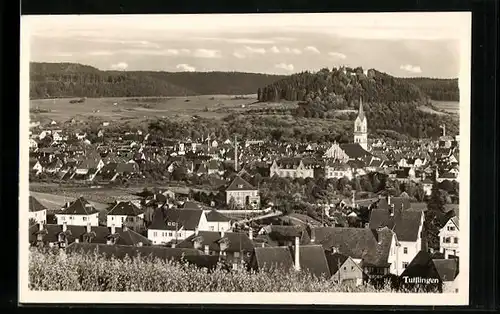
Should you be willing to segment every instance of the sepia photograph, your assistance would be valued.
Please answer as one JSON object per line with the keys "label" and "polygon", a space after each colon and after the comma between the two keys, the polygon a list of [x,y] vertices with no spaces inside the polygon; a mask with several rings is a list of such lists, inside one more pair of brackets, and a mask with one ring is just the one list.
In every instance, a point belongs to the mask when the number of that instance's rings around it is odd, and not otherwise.
{"label": "sepia photograph", "polygon": [[19,260],[19,303],[271,304],[424,305],[467,305],[469,289],[469,186],[471,13],[362,13],[143,15],[34,15],[21,17]]}

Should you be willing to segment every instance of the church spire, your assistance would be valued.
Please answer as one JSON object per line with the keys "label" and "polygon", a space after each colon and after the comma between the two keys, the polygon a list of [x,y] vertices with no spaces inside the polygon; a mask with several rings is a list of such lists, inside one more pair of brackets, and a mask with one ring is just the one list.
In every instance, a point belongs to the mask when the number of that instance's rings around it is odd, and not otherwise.
{"label": "church spire", "polygon": [[358,117],[359,117],[361,121],[365,119],[365,115],[363,109],[362,99],[360,95],[359,108],[358,113]]}

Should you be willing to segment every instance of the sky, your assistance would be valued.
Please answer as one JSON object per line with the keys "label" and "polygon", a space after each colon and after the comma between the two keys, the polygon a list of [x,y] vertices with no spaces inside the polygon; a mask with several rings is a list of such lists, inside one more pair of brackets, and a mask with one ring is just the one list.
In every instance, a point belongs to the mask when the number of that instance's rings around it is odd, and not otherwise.
{"label": "sky", "polygon": [[466,30],[460,13],[331,13],[319,14],[173,15],[122,15],[22,16],[22,31],[30,35],[30,60],[38,62],[74,62],[93,66],[103,70],[145,70],[174,72],[183,71],[236,71],[275,74],[290,74],[306,70],[315,71],[325,67],[329,68],[343,66],[372,68],[400,77],[424,77],[455,78],[459,76],[460,67],[459,44]]}

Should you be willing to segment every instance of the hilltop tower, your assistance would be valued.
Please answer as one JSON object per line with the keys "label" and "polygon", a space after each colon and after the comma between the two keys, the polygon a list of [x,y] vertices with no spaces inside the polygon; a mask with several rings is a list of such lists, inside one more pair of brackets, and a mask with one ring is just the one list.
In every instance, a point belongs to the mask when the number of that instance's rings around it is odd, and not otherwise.
{"label": "hilltop tower", "polygon": [[362,148],[363,146],[363,149],[368,150],[367,126],[367,119],[365,115],[363,110],[363,106],[361,96],[360,98],[358,115],[354,123],[354,143],[359,143]]}

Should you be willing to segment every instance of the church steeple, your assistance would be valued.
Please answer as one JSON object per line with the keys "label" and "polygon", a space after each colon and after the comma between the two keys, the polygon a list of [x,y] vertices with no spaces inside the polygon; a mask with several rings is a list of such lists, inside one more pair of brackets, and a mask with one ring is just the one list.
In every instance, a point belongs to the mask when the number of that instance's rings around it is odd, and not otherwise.
{"label": "church steeple", "polygon": [[366,118],[364,113],[363,108],[362,99],[360,95],[359,105],[358,116],[362,122],[365,118]]}
{"label": "church steeple", "polygon": [[360,96],[358,115],[354,123],[354,143],[358,143],[362,148],[366,150],[368,149],[367,130],[367,119],[364,113],[362,101],[362,99]]}

